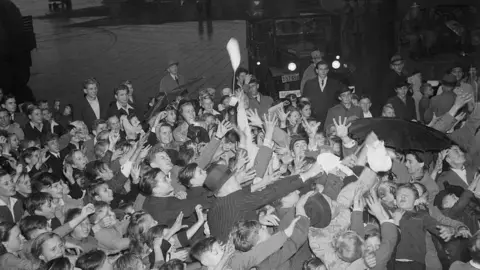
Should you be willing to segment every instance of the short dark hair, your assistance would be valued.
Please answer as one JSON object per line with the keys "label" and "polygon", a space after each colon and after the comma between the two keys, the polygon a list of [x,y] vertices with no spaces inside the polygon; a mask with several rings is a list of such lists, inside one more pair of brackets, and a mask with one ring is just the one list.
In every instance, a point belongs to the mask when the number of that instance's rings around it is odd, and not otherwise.
{"label": "short dark hair", "polygon": [[319,69],[319,66],[322,65],[327,65],[325,66],[329,67],[329,65],[326,61],[322,60],[323,61],[319,61],[315,66],[315,69]]}
{"label": "short dark hair", "polygon": [[142,194],[146,196],[150,196],[153,194],[153,190],[156,186],[157,182],[156,178],[157,174],[161,172],[161,170],[157,168],[153,168],[148,171],[144,173],[140,180],[139,185],[139,189]]}
{"label": "short dark hair", "polygon": [[99,86],[99,82],[94,78],[92,77],[87,79],[82,82],[82,90],[87,89],[88,85],[94,84],[98,86],[97,87]]}
{"label": "short dark hair", "polygon": [[38,193],[33,193],[24,201],[26,211],[31,215],[35,215],[35,211],[41,209],[42,205],[43,205],[48,202],[52,202],[53,201],[53,197],[48,193],[42,192],[36,192]]}
{"label": "short dark hair", "polygon": [[70,269],[72,268],[72,264],[68,258],[66,257],[58,257],[47,262],[44,269],[53,270],[59,270]]}
{"label": "short dark hair", "polygon": [[42,189],[50,187],[54,184],[61,181],[61,178],[56,175],[52,173],[46,172],[42,172],[37,175],[34,178],[32,182],[32,187],[34,192],[41,192]]}
{"label": "short dark hair", "polygon": [[200,261],[204,253],[212,250],[213,245],[217,242],[216,238],[211,236],[199,241],[193,245],[190,251],[191,256],[196,259]]}
{"label": "short dark hair", "polygon": [[97,270],[98,268],[102,266],[107,258],[107,256],[105,252],[101,250],[92,250],[90,251],[85,253],[79,256],[77,260],[76,261],[76,267],[81,269],[82,270]]}
{"label": "short dark hair", "polygon": [[64,223],[68,223],[69,222],[78,216],[81,215],[82,211],[82,209],[80,208],[74,208],[70,209],[66,212],[65,217]]}
{"label": "short dark hair", "polygon": [[98,195],[98,188],[103,185],[108,185],[105,181],[101,180],[97,180],[93,181],[87,186],[86,191],[86,195],[85,197],[86,201],[91,202],[93,202],[92,203],[96,201],[94,197]]}
{"label": "short dark hair", "polygon": [[127,85],[123,84],[119,85],[118,87],[114,88],[114,95],[118,95],[118,92],[121,91],[127,91],[127,95],[128,94],[128,90],[129,92]]}
{"label": "short dark hair", "polygon": [[103,119],[97,119],[93,121],[92,126],[92,131],[95,130],[96,130],[96,128],[100,125],[105,124],[106,126],[107,122]]}
{"label": "short dark hair", "polygon": [[21,219],[18,224],[21,232],[25,239],[30,240],[32,239],[31,234],[33,232],[36,230],[46,229],[48,226],[48,222],[46,218],[47,217],[36,215],[29,215],[31,216],[26,216]]}
{"label": "short dark hair", "polygon": [[179,172],[178,178],[180,183],[186,187],[188,188],[192,186],[191,185],[190,180],[194,177],[196,169],[198,166],[198,164],[196,163],[191,163],[187,165]]}
{"label": "short dark hair", "polygon": [[247,221],[241,221],[236,223],[233,228],[231,232],[231,237],[232,235],[234,246],[235,244],[235,249],[243,252],[247,252],[251,250],[255,246],[258,241],[258,235],[260,230],[262,226],[258,221],[254,220]]}
{"label": "short dark hair", "polygon": [[10,99],[15,99],[16,101],[16,97],[12,94],[11,93],[4,95],[4,96],[2,100],[2,104],[4,104]]}
{"label": "short dark hair", "polygon": [[58,141],[59,138],[58,135],[57,135],[53,133],[48,133],[46,136],[45,134],[44,141],[46,143],[56,140]]}

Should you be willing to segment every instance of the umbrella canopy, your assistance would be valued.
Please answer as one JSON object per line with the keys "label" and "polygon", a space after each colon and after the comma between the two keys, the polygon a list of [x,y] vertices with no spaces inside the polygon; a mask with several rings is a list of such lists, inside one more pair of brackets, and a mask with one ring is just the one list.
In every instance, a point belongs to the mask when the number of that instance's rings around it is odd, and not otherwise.
{"label": "umbrella canopy", "polygon": [[370,118],[360,119],[353,122],[349,129],[352,139],[362,143],[368,134],[373,131],[377,135],[379,139],[384,141],[386,146],[400,150],[433,151],[440,151],[450,146],[454,143],[443,133],[420,123],[405,120],[396,118],[388,118],[380,117],[378,118]]}

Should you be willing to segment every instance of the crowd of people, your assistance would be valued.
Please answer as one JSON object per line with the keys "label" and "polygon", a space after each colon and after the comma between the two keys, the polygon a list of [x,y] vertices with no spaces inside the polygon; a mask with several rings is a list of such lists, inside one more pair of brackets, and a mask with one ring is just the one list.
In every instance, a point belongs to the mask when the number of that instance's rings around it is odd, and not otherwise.
{"label": "crowd of people", "polygon": [[[370,110],[373,101],[370,97],[353,93],[354,89],[328,77],[329,65],[321,59],[321,52],[314,52],[308,79],[303,82],[301,97],[291,95],[280,101],[259,93],[260,82],[245,69],[237,69],[233,88],[199,90],[198,98],[190,99],[180,96],[146,117],[144,108],[138,104],[132,83],[126,80],[113,90],[114,100],[106,103],[98,98],[99,84],[94,78],[85,80],[81,89],[86,97],[72,105],[58,100],[16,104],[15,95],[2,93],[0,115],[0,269],[98,270],[115,269],[314,269],[319,270],[416,269],[480,269],[479,187],[477,130],[480,125],[480,111],[474,98],[477,86],[465,81],[461,66],[454,66],[444,77],[439,87],[423,82],[419,72],[405,73],[403,59],[398,55],[391,58],[391,73],[385,79],[383,94],[387,96],[380,116]],[[394,117],[421,123],[446,134],[453,141],[452,145],[436,153],[388,146],[373,131],[362,142],[351,136],[349,128],[356,119],[376,117]],[[178,62],[171,61],[159,89],[168,95],[185,80],[178,73]]]}

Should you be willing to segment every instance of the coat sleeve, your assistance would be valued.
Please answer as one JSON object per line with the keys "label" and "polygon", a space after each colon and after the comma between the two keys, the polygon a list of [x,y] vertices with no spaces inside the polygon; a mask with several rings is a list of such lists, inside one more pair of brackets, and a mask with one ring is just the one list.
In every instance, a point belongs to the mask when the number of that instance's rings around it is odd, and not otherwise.
{"label": "coat sleeve", "polygon": [[199,158],[197,159],[197,163],[200,168],[205,169],[207,166],[212,160],[221,142],[220,140],[216,138],[212,138],[208,144],[205,147],[200,154]]}
{"label": "coat sleeve", "polygon": [[256,173],[256,177],[264,178],[263,177],[267,170],[270,161],[272,157],[273,151],[274,150],[269,147],[265,146],[260,146],[259,151],[258,151],[254,161],[254,165],[253,168],[255,169]]}
{"label": "coat sleeve", "polygon": [[393,253],[395,249],[398,239],[398,231],[397,226],[390,222],[383,222],[381,225],[381,243],[378,249],[375,253],[376,265],[373,269],[379,270],[386,269],[388,261],[390,260]]}
{"label": "coat sleeve", "polygon": [[365,236],[365,231],[363,221],[363,212],[361,211],[353,210],[351,216],[351,222],[350,229],[355,232],[363,239]]}
{"label": "coat sleeve", "polygon": [[259,269],[274,269],[278,267],[282,264],[289,260],[299,249],[307,240],[308,236],[308,229],[311,222],[305,217],[301,217],[296,224],[292,235],[279,250],[274,253],[261,263]]}
{"label": "coat sleeve", "polygon": [[275,252],[279,250],[284,245],[288,238],[286,234],[282,231],[274,235],[267,240],[259,244],[254,247],[249,251],[241,254],[241,255],[236,257],[237,263],[232,262],[232,267],[238,265],[244,266],[240,268],[235,267],[232,269],[249,269],[256,266],[273,254]]}

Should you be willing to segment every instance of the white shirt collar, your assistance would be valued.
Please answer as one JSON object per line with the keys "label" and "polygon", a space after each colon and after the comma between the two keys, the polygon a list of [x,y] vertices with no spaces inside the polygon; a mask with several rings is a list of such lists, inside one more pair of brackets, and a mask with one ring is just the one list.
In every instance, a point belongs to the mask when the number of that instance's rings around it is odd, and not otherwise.
{"label": "white shirt collar", "polygon": [[368,113],[363,112],[364,119],[365,118],[372,118],[373,117],[370,111],[366,112]]}
{"label": "white shirt collar", "polygon": [[469,184],[467,179],[467,175],[465,167],[460,168],[462,169],[457,169],[451,168],[451,170],[457,174],[467,185]]}
{"label": "white shirt collar", "polygon": [[42,131],[43,129],[43,123],[40,124],[40,129],[39,129],[35,126],[33,122],[29,121],[31,122],[29,122],[31,126],[33,129],[38,129],[36,130]]}
{"label": "white shirt collar", "polygon": [[3,200],[0,200],[0,206],[6,206],[9,208],[10,211],[12,215],[14,221],[15,219],[14,206],[17,201],[17,199],[13,197],[9,197],[10,202],[10,206],[7,206],[7,205]]}
{"label": "white shirt collar", "polygon": [[[125,106],[124,108],[118,101],[116,102],[117,108],[118,110],[122,109],[125,110]],[[127,103],[126,109],[127,111],[133,109],[133,107]]]}

